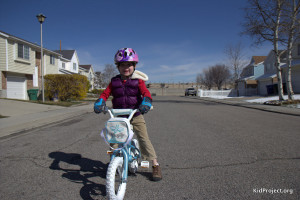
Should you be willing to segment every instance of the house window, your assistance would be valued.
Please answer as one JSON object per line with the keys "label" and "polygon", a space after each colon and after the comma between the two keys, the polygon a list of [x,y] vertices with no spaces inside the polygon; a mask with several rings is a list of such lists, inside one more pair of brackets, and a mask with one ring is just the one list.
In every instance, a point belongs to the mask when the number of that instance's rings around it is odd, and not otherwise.
{"label": "house window", "polygon": [[300,55],[300,44],[298,44],[297,48],[298,46],[298,55]]}
{"label": "house window", "polygon": [[65,69],[65,63],[62,63],[62,68]]}
{"label": "house window", "polygon": [[52,55],[50,55],[50,64],[55,65],[55,57]]}
{"label": "house window", "polygon": [[77,67],[76,63],[73,63],[73,70],[76,71]]}
{"label": "house window", "polygon": [[18,44],[18,57],[24,59],[29,60],[29,46],[21,44]]}

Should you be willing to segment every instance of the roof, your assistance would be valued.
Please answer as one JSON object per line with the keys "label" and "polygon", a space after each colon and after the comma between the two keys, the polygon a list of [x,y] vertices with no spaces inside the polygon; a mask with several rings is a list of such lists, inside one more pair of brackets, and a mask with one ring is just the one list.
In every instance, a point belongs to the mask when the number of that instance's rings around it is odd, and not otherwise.
{"label": "roof", "polygon": [[264,61],[266,61],[264,60],[268,57],[266,56],[254,56],[252,57],[253,59],[255,64],[258,64]]}
{"label": "roof", "polygon": [[[20,38],[13,35],[7,33],[0,30],[0,35],[4,35],[3,36],[11,39],[14,40],[20,41],[29,45],[31,45],[37,48],[37,51],[39,51],[41,47],[40,45],[26,40]],[[48,52],[56,54],[56,53],[59,54],[59,52],[52,51],[43,47],[43,50]]]}
{"label": "roof", "polygon": [[246,84],[249,85],[257,85],[257,80],[246,80]]}
{"label": "roof", "polygon": [[91,65],[80,65],[78,66],[85,69],[88,70],[93,66]]}
{"label": "roof", "polygon": [[[294,59],[296,60],[292,60],[291,67],[298,66],[296,65],[300,65],[300,60],[298,59]],[[286,68],[287,66],[287,64],[283,64],[282,66],[281,64],[281,68]]]}
{"label": "roof", "polygon": [[255,77],[253,76],[247,76],[249,77],[240,78],[239,81],[245,81],[250,80],[254,80]]}
{"label": "roof", "polygon": [[64,74],[76,74],[76,73],[63,69],[59,69],[60,72]]}
{"label": "roof", "polygon": [[69,59],[67,60],[71,60],[75,52],[75,50],[54,50],[54,52],[62,54],[63,57]]}
{"label": "roof", "polygon": [[261,80],[273,78],[277,77],[277,74],[273,73],[275,74],[265,74],[255,79],[257,80]]}

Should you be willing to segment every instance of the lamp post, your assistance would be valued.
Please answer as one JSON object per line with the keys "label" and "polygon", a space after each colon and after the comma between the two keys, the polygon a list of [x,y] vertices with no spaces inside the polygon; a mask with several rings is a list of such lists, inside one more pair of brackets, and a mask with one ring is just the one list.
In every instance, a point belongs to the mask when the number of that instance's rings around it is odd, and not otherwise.
{"label": "lamp post", "polygon": [[43,102],[45,101],[44,92],[44,72],[43,57],[43,50],[42,35],[42,24],[44,21],[46,17],[47,16],[42,15],[44,14],[40,14],[36,16],[39,22],[40,22],[41,36],[41,64],[42,80],[42,98]]}

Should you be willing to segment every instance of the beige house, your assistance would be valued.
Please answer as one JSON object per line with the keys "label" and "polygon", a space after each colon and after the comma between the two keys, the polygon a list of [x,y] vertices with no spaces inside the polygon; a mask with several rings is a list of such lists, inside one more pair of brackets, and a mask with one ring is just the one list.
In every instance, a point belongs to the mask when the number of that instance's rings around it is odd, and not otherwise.
{"label": "beige house", "polygon": [[79,74],[83,75],[87,77],[91,85],[90,91],[91,90],[95,89],[94,88],[94,83],[95,75],[92,65],[79,65]]}
{"label": "beige house", "polygon": [[[28,97],[27,90],[34,88],[41,89],[41,59],[40,46],[25,40],[6,33],[1,31],[0,32],[0,74],[1,72],[0,81],[0,98],[25,99],[23,100],[29,99]],[[58,61],[60,54],[50,50],[43,48],[44,71],[44,75],[49,74],[58,74]]]}

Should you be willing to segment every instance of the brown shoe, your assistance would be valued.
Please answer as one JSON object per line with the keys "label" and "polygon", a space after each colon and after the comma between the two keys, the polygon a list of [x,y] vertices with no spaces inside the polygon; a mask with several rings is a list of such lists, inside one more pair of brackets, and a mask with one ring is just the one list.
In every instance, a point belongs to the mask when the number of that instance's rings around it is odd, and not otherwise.
{"label": "brown shoe", "polygon": [[162,179],[162,175],[160,166],[158,165],[156,166],[152,166],[153,170],[152,179],[154,181],[160,181]]}

